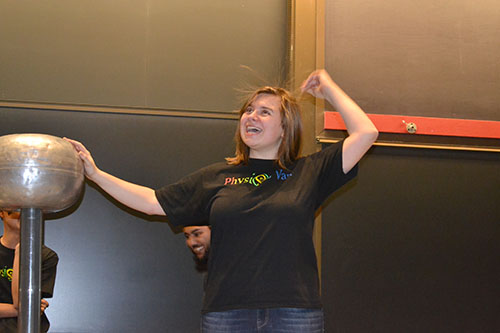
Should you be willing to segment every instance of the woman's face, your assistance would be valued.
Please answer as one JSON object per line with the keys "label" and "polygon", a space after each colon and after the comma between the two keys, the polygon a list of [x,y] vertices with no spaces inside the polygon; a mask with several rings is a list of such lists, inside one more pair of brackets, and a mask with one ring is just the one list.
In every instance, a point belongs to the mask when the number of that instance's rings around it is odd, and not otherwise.
{"label": "woman's face", "polygon": [[278,150],[284,133],[283,129],[280,109],[281,101],[279,96],[264,93],[258,95],[247,108],[240,118],[240,134],[243,141],[250,149],[249,157],[253,158],[268,159],[276,159],[278,156]]}

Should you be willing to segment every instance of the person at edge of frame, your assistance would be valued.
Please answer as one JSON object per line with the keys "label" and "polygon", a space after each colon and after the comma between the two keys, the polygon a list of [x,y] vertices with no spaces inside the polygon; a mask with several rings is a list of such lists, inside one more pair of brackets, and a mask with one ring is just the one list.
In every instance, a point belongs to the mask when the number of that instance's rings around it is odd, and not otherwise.
{"label": "person at edge of frame", "polygon": [[[20,228],[20,211],[13,211],[1,210],[0,213],[3,223],[3,234],[0,239],[0,332],[5,333],[18,333],[19,292],[19,282]],[[41,289],[42,297],[40,307],[41,307],[40,332],[48,332],[50,324],[45,312],[50,303],[45,299],[53,296],[58,260],[57,254],[52,250],[46,246],[42,246]]]}

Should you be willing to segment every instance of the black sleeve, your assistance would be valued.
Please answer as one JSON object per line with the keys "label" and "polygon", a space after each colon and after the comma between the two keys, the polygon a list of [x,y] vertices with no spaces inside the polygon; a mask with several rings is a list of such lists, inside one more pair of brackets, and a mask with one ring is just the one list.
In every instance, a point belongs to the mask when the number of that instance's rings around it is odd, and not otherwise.
{"label": "black sleeve", "polygon": [[343,172],[342,155],[342,149],[344,140],[339,141],[339,142],[329,145],[321,151],[316,153],[311,156],[315,170],[319,171],[317,182],[317,206],[321,205],[332,193],[357,176],[358,170],[358,163],[346,174]]}
{"label": "black sleeve", "polygon": [[41,294],[42,298],[52,298],[53,294],[56,276],[56,272],[58,261],[58,257],[56,253],[50,249],[44,246],[42,249],[41,285]]}
{"label": "black sleeve", "polygon": [[197,171],[183,178],[177,182],[155,190],[155,194],[169,221],[173,226],[194,225],[199,225],[206,224],[201,221],[208,221],[209,213],[209,204],[211,197],[210,183],[205,180],[211,178],[211,168],[207,167]]}

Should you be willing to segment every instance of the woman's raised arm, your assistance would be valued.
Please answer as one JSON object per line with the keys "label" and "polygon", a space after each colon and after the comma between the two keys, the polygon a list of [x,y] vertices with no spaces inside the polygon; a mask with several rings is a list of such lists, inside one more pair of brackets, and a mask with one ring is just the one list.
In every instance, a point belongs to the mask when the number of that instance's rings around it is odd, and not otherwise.
{"label": "woman's raised arm", "polygon": [[378,137],[378,131],[374,125],[365,113],[331,78],[325,70],[317,70],[310,74],[308,78],[303,83],[301,87],[302,92],[307,92],[315,97],[325,99],[341,114],[347,129],[349,136],[345,139],[343,147],[343,169],[344,173],[349,172],[369,149]]}

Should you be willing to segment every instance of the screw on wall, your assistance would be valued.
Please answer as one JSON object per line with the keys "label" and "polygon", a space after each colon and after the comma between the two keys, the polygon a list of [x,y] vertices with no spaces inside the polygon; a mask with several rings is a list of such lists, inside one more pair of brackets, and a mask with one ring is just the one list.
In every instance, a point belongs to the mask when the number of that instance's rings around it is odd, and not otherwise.
{"label": "screw on wall", "polygon": [[413,134],[415,134],[417,131],[417,125],[415,123],[411,122],[407,123],[403,120],[402,122],[406,125],[406,129],[408,133]]}

